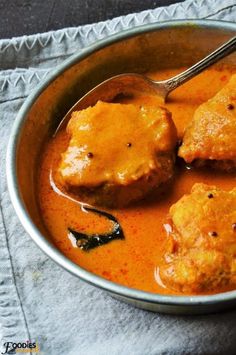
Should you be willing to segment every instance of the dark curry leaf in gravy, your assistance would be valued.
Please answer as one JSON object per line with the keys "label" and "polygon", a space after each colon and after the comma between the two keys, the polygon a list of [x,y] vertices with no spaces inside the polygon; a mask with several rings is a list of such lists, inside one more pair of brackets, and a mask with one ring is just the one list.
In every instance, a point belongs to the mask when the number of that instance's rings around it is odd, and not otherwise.
{"label": "dark curry leaf in gravy", "polygon": [[112,222],[113,222],[113,226],[112,230],[107,232],[108,233],[100,234],[96,233],[92,234],[87,234],[68,228],[68,232],[70,236],[74,237],[76,241],[76,245],[81,249],[85,251],[89,251],[89,250],[94,248],[108,243],[116,239],[124,239],[124,234],[122,229],[119,223],[116,218],[112,215],[106,212],[102,211],[92,208],[83,206],[83,207],[86,211],[90,211],[97,214],[105,217]]}

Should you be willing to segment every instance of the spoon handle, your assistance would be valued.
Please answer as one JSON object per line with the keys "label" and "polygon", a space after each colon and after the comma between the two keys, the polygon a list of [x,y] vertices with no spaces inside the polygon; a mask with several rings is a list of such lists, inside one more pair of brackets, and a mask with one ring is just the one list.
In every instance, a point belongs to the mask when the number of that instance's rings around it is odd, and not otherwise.
{"label": "spoon handle", "polygon": [[202,71],[218,61],[231,53],[236,50],[236,36],[235,36],[204,58],[185,71],[177,75],[170,79],[166,80],[163,82],[166,90],[166,95],[167,97],[168,93],[175,89],[182,84],[198,74]]}

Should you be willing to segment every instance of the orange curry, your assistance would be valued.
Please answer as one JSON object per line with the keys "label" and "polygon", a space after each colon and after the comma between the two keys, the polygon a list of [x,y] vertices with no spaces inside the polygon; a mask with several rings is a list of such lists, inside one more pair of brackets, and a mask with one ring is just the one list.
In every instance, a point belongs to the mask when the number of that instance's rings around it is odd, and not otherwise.
{"label": "orange curry", "polygon": [[[187,165],[182,161],[178,160],[174,178],[167,190],[160,193],[158,199],[155,193],[143,201],[124,208],[98,208],[107,211],[117,218],[124,232],[125,239],[115,240],[109,243],[95,248],[87,252],[79,248],[68,236],[68,227],[86,233],[103,233],[110,227],[110,223],[106,218],[82,209],[81,208],[83,201],[77,201],[75,197],[59,189],[54,172],[60,163],[61,155],[67,148],[69,139],[66,130],[61,130],[56,136],[48,141],[42,154],[38,180],[38,193],[39,203],[44,222],[53,242],[60,251],[81,267],[107,279],[129,287],[156,293],[169,294],[181,294],[181,291],[177,292],[164,285],[159,275],[159,266],[162,256],[168,228],[168,213],[171,206],[175,203],[185,194],[190,192],[193,185],[199,182],[214,185],[224,190],[231,190],[235,185],[236,177],[235,173],[216,172],[206,168],[194,168]],[[213,96],[226,84],[233,72],[230,68],[220,67],[222,68],[211,69],[204,72],[173,92],[164,106],[172,113],[172,117],[177,129],[178,139],[182,138],[186,126],[192,118],[194,112],[199,105]],[[159,98],[143,96],[135,99],[135,104],[150,106],[159,105]],[[148,74],[155,79],[165,79],[175,75],[180,71],[172,69]]]}

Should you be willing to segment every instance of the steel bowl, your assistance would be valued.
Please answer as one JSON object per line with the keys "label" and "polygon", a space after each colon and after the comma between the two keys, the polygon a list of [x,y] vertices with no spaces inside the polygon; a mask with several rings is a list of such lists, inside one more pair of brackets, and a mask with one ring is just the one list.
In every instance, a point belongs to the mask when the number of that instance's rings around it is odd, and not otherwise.
{"label": "steel bowl", "polygon": [[[142,73],[151,69],[186,66],[190,66],[236,33],[236,24],[227,22],[195,20],[193,21],[174,21],[142,26],[113,35],[92,45],[72,56],[62,64],[40,85],[35,89],[22,106],[16,118],[10,137],[7,154],[7,175],[8,187],[12,203],[19,218],[26,231],[41,249],[51,258],[65,269],[88,283],[101,288],[117,298],[138,307],[152,311],[179,314],[191,314],[215,312],[234,306],[236,302],[236,291],[204,296],[168,296],[146,292],[116,284],[85,270],[71,261],[55,247],[43,223],[37,203],[35,188],[35,177],[37,169],[38,157],[44,142],[50,137],[64,115],[77,100],[90,89],[100,82],[113,75],[126,72],[135,72]],[[236,62],[236,55],[231,55],[223,61],[233,66]]]}

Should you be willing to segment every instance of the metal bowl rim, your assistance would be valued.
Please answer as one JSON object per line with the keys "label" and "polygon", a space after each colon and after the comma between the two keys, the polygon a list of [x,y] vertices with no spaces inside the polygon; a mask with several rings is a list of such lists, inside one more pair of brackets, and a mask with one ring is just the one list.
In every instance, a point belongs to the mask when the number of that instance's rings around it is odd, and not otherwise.
{"label": "metal bowl rim", "polygon": [[197,20],[179,20],[156,23],[139,26],[132,29],[125,30],[101,40],[81,50],[79,54],[74,54],[58,66],[27,98],[20,109],[15,119],[11,132],[7,148],[6,167],[7,184],[12,204],[21,223],[26,231],[45,254],[66,270],[83,280],[91,284],[107,291],[126,298],[134,300],[163,305],[182,306],[207,305],[227,303],[232,301],[236,301],[236,290],[212,295],[190,296],[165,295],[143,291],[131,288],[109,281],[86,270],[72,262],[54,247],[41,233],[32,221],[31,218],[26,210],[18,189],[16,161],[18,145],[23,127],[27,118],[27,114],[36,100],[47,87],[57,78],[72,66],[98,50],[120,41],[146,33],[176,27],[184,27],[193,26],[210,29],[236,30],[236,24],[232,22],[227,22],[211,20]]}

